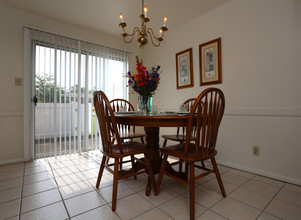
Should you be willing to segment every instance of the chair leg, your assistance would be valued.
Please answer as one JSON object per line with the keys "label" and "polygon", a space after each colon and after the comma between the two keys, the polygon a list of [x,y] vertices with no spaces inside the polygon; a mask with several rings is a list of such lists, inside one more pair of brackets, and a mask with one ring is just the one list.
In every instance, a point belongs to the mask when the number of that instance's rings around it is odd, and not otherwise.
{"label": "chair leg", "polygon": [[120,170],[122,170],[123,158],[120,158],[119,164]]}
{"label": "chair leg", "polygon": [[190,219],[193,220],[195,219],[195,176],[194,172],[195,172],[194,166],[194,162],[190,162],[190,178],[189,182],[190,188]]}
{"label": "chair leg", "polygon": [[112,200],[112,211],[115,211],[116,209],[117,194],[118,184],[118,168],[119,158],[115,158],[114,166],[113,183]]}
{"label": "chair leg", "polygon": [[180,158],[179,163],[179,172],[182,172],[182,166],[183,162]]}
{"label": "chair leg", "polygon": [[164,139],[163,147],[166,147],[167,141],[167,139]]}
{"label": "chair leg", "polygon": [[[162,148],[166,147],[167,141],[167,139],[164,139],[164,140]],[[160,157],[162,161],[162,159],[163,155],[160,153]]]}
{"label": "chair leg", "polygon": [[226,197],[226,193],[224,187],[221,177],[216,161],[214,157],[212,158],[211,159],[211,160],[214,170],[219,186],[222,193],[223,197]]}
{"label": "chair leg", "polygon": [[100,183],[102,176],[104,168],[104,165],[107,159],[108,158],[109,160],[109,157],[108,157],[104,155],[103,156],[101,164],[99,171],[98,177],[97,179],[96,188],[99,188]]}
{"label": "chair leg", "polygon": [[[179,172],[182,172],[182,168],[183,160],[180,159],[179,162]],[[185,143],[182,141],[180,141],[180,144]]]}
{"label": "chair leg", "polygon": [[156,185],[154,177],[153,172],[149,158],[149,155],[148,154],[144,154],[145,158],[146,166],[148,173],[148,177],[151,182],[152,186],[153,184],[154,192],[156,189]]}
{"label": "chair leg", "polygon": [[168,155],[164,155],[164,157],[161,163],[161,166],[157,182],[155,191],[155,195],[158,195],[159,194],[159,190],[160,186],[163,176],[164,170],[165,170],[165,166],[167,161]]}
{"label": "chair leg", "polygon": [[185,165],[185,176],[187,180],[188,178],[188,172],[189,164],[186,160]]}
{"label": "chair leg", "polygon": [[205,167],[204,161],[201,161],[202,167],[206,168]]}
{"label": "chair leg", "polygon": [[[131,161],[133,172],[137,172],[136,171],[134,164],[134,156],[131,156]],[[134,179],[137,179],[137,177],[135,174]]]}

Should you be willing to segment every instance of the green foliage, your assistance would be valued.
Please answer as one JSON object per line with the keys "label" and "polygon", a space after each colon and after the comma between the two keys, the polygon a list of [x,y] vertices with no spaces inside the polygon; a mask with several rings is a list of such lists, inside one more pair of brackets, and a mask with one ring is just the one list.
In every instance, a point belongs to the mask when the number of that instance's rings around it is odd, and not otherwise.
{"label": "green foliage", "polygon": [[[63,87],[59,86],[60,85],[55,86],[54,81],[54,76],[44,75],[42,76],[36,76],[36,96],[38,100],[38,102],[43,103],[54,103],[54,99],[55,95],[54,93],[56,90],[56,96],[57,102],[64,102],[65,100],[65,91]],[[66,102],[68,99],[68,97],[66,97]],[[60,98],[61,96],[61,100]]]}
{"label": "green foliage", "polygon": [[[52,76],[47,75],[43,75],[41,76],[36,76],[36,96],[38,100],[38,103],[54,103],[54,99],[55,95],[54,93],[56,90],[56,101],[57,103],[61,102],[61,103],[65,102],[65,98],[66,102],[73,101],[75,101],[73,99],[69,98],[69,91],[67,91],[62,87],[58,85],[55,86],[54,81],[54,77]],[[73,85],[75,86],[70,87],[70,90],[71,94],[76,94],[76,98],[77,97],[78,87],[79,89],[78,85]],[[82,96],[85,94],[85,89],[86,88],[82,87],[80,88]],[[89,94],[93,94],[93,90],[89,90],[88,92]],[[66,97],[65,96],[66,93]]]}
{"label": "green foliage", "polygon": [[[78,85],[74,85],[76,86],[72,86],[70,89],[71,93],[77,93],[78,91]],[[85,88],[83,87],[81,87],[81,94],[84,94],[85,92]]]}

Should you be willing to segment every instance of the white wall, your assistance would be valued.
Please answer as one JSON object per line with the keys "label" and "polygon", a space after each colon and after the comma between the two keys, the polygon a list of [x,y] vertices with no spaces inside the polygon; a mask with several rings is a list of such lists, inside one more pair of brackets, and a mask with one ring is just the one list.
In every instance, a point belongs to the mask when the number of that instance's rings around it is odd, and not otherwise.
{"label": "white wall", "polygon": [[[126,45],[119,39],[105,34],[97,33],[61,23],[5,6],[0,4],[0,119],[0,164],[14,161],[23,160],[23,87],[14,86],[14,77],[23,77],[23,25],[31,26],[52,32],[122,49],[132,49],[131,70],[135,69],[134,55],[144,55],[145,63],[149,65],[161,65],[163,70],[159,90],[154,98],[154,105],[158,105],[162,109],[178,108],[179,103],[190,97],[196,97],[205,87],[199,87],[199,66],[198,45],[218,37],[222,37],[222,59],[223,83],[217,86],[224,91],[226,98],[226,113],[221,126],[218,145],[218,158],[219,162],[243,169],[263,174],[295,183],[301,184],[301,161],[299,157],[301,153],[301,101],[300,97],[301,67],[300,57],[301,45],[299,41],[301,37],[301,0],[230,0],[229,2],[175,30],[169,30],[161,46],[157,48],[148,45],[142,52],[135,44]],[[175,54],[193,46],[194,87],[176,91],[176,79]],[[260,157],[251,156],[251,148],[254,144],[260,146]],[[162,134],[171,130],[161,129]],[[137,100],[136,96],[132,96],[131,100]]]}
{"label": "white wall", "polygon": [[[124,44],[120,38],[107,35],[103,33],[98,33],[62,23],[42,17],[38,16],[0,4],[0,90],[0,99],[1,103],[0,108],[0,164],[19,161],[23,161],[23,101],[28,102],[31,100],[23,100],[23,86],[14,86],[14,77],[21,77],[23,81],[31,81],[23,78],[24,74],[23,64],[24,60],[23,29],[24,25],[59,34],[79,39],[129,51],[133,51],[133,55],[137,54],[133,45]],[[135,58],[130,57],[130,61]]]}
{"label": "white wall", "polygon": [[[218,142],[218,159],[220,163],[295,183],[301,184],[301,162],[300,158],[301,152],[301,85],[300,63],[301,51],[301,1],[295,0],[231,0],[218,8],[186,24],[175,30],[169,30],[166,35],[161,47],[147,47],[143,58],[149,66],[158,64],[162,66],[161,82],[159,86],[159,90],[154,98],[154,104],[163,109],[178,108],[179,104],[188,98],[197,96],[206,86],[199,87],[199,44],[221,37],[222,41],[222,66],[223,84],[214,85],[224,91],[226,99],[226,113],[221,125]],[[176,74],[175,53],[193,47],[194,87],[180,90],[176,90]],[[260,156],[258,157],[252,155],[252,146],[260,146]],[[169,129],[161,129],[161,134],[174,131]]]}

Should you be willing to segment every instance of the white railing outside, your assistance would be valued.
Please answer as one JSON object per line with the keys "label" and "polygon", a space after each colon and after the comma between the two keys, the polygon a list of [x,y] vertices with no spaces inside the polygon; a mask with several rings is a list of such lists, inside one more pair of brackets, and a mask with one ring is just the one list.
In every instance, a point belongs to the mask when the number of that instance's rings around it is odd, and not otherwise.
{"label": "white railing outside", "polygon": [[[78,102],[72,102],[71,104],[67,103],[37,103],[35,110],[35,139],[56,138],[60,136],[62,137],[77,136],[77,114]],[[88,130],[88,134],[91,134],[92,128],[92,104],[88,102],[88,124],[89,122]],[[81,121],[81,133],[83,136],[84,132],[85,122],[84,124],[85,116],[85,105],[81,103],[81,117],[80,115]],[[58,120],[60,116],[61,116],[61,120]],[[56,121],[56,125],[53,124]],[[55,120],[55,116],[57,120]]]}

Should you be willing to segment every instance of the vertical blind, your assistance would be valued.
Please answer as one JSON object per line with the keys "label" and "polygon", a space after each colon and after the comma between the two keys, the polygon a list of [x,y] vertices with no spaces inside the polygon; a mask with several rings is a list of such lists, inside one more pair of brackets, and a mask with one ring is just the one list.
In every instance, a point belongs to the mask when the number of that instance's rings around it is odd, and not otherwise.
{"label": "vertical blind", "polygon": [[55,34],[30,28],[24,28],[30,32],[32,44],[32,53],[33,95],[37,100],[34,116],[34,158],[60,155],[99,149],[101,142],[97,119],[93,107],[93,92],[97,90],[103,90],[107,95],[109,99],[118,98],[122,98],[127,99],[128,91],[124,75],[128,70],[128,52],[123,51]]}

